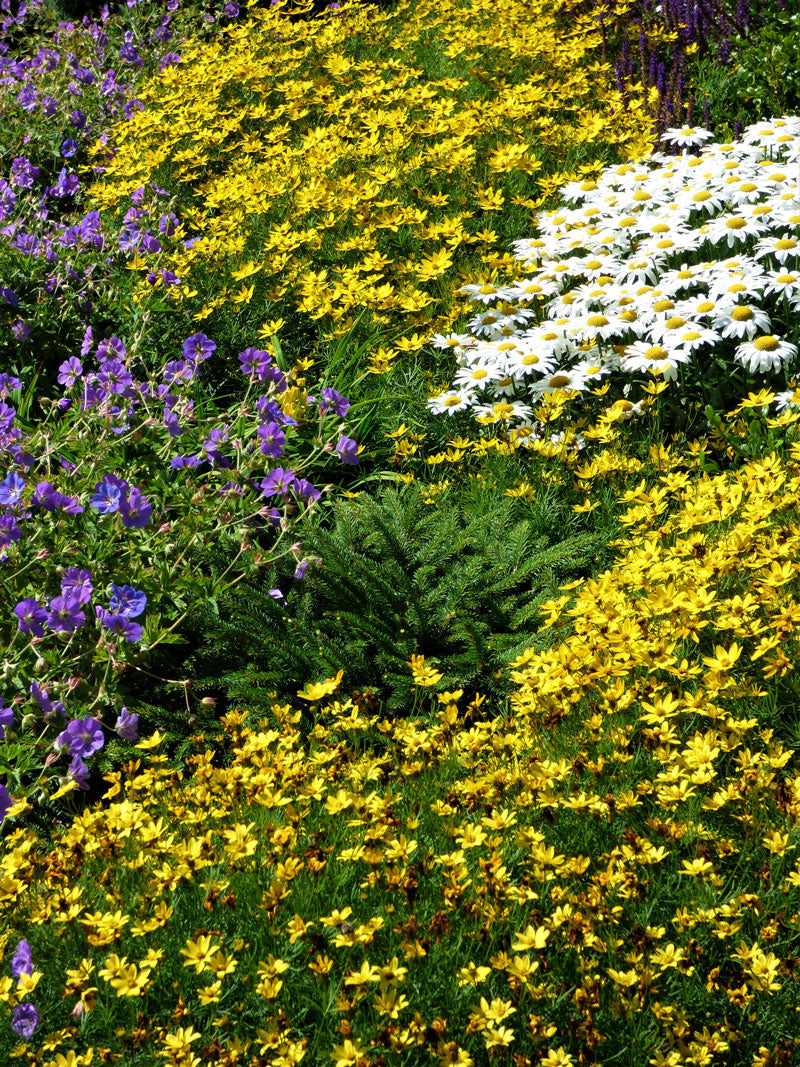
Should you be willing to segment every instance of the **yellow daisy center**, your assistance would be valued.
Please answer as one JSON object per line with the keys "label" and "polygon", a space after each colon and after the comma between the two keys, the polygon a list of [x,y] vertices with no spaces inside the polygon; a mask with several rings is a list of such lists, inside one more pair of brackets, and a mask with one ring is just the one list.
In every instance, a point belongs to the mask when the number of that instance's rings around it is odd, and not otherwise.
{"label": "yellow daisy center", "polygon": [[754,347],[760,351],[773,351],[779,348],[779,341],[772,335],[765,335],[755,340]]}

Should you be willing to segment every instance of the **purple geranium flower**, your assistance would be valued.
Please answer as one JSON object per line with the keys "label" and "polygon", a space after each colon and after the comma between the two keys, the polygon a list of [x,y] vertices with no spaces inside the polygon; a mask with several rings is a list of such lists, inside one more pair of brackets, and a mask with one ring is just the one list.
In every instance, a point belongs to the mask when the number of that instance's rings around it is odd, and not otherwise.
{"label": "purple geranium flower", "polygon": [[295,480],[294,473],[290,470],[278,467],[268,473],[266,477],[261,480],[259,484],[264,496],[267,498],[277,495],[283,495],[289,492],[294,484]]}
{"label": "purple geranium flower", "polygon": [[61,364],[59,367],[58,383],[68,388],[72,387],[75,383],[77,379],[83,372],[83,367],[79,359],[73,356]]}
{"label": "purple geranium flower", "polygon": [[0,741],[4,738],[6,729],[10,728],[13,724],[14,716],[13,708],[8,708],[3,705],[2,700],[0,700]]}
{"label": "purple geranium flower", "polygon": [[6,787],[3,783],[0,783],[0,824],[1,826],[12,804],[12,799]]}
{"label": "purple geranium flower", "polygon": [[33,1035],[39,1024],[39,1013],[33,1004],[29,1003],[23,1003],[15,1006],[12,1019],[12,1030],[20,1037],[26,1041]]}
{"label": "purple geranium flower", "polygon": [[344,417],[351,406],[349,400],[333,388],[321,388],[321,399],[318,406],[320,412],[324,414],[332,410],[337,416]]}
{"label": "purple geranium flower", "polygon": [[11,471],[0,484],[0,504],[11,506],[15,505],[19,500],[24,490],[25,482],[17,473]]}
{"label": "purple geranium flower", "polygon": [[111,632],[119,635],[131,642],[139,641],[143,635],[143,627],[123,614],[113,614],[97,606],[96,615],[102,627]]}
{"label": "purple geranium flower", "polygon": [[303,479],[296,479],[294,486],[294,491],[299,498],[309,501],[315,501],[319,499],[321,495],[321,491],[314,486],[309,480]]}
{"label": "purple geranium flower", "polygon": [[270,422],[265,425],[259,426],[257,432],[260,439],[260,450],[262,454],[274,458],[278,458],[283,454],[285,442],[285,434],[280,425],[276,422]]}
{"label": "purple geranium flower", "polygon": [[81,602],[74,596],[59,596],[51,599],[46,621],[49,628],[55,632],[72,633],[78,628],[85,623],[86,619],[85,613],[81,610]]}
{"label": "purple geranium flower", "polygon": [[110,605],[114,613],[122,615],[128,618],[136,618],[144,612],[147,602],[147,597],[145,593],[128,585],[118,586],[112,582],[111,589]]}
{"label": "purple geranium flower", "polygon": [[16,604],[14,611],[17,616],[19,629],[23,633],[28,633],[41,638],[44,634],[43,624],[47,621],[47,612],[35,598],[25,598]]}
{"label": "purple geranium flower", "polygon": [[271,356],[265,351],[249,347],[237,356],[241,365],[242,374],[243,373],[251,378],[261,381],[265,380],[271,361]]}
{"label": "purple geranium flower", "polygon": [[66,748],[70,755],[85,759],[102,749],[105,741],[102,726],[97,719],[90,717],[82,719],[74,719],[68,725],[57,737],[56,742],[57,749]]}
{"label": "purple geranium flower", "polygon": [[0,548],[5,548],[12,543],[20,541],[22,535],[16,518],[10,514],[0,515]]}
{"label": "purple geranium flower", "polygon": [[130,491],[128,498],[120,501],[119,507],[122,517],[122,524],[127,528],[141,529],[148,524],[152,515],[152,506],[137,487],[132,487]]}
{"label": "purple geranium flower", "polygon": [[34,967],[32,956],[31,946],[27,940],[21,939],[18,943],[15,951],[12,957],[10,970],[13,978],[17,979],[23,974],[29,975],[33,973]]}
{"label": "purple geranium flower", "polygon": [[69,158],[75,155],[78,148],[78,142],[73,138],[67,138],[62,142],[60,152],[65,158]]}
{"label": "purple geranium flower", "polygon": [[92,507],[101,514],[111,514],[119,510],[122,500],[129,487],[127,482],[115,475],[105,475],[101,481],[97,484],[91,502]]}
{"label": "purple geranium flower", "polygon": [[356,441],[344,435],[339,438],[336,446],[336,450],[340,458],[345,464],[354,465],[358,465],[359,461],[358,450],[358,445]]}
{"label": "purple geranium flower", "polygon": [[80,605],[87,604],[91,598],[93,590],[92,576],[90,570],[80,570],[76,567],[70,567],[65,572],[61,584],[62,596],[70,596],[77,600]]}
{"label": "purple geranium flower", "polygon": [[85,763],[77,754],[71,761],[68,770],[69,777],[78,784],[79,788],[83,790],[88,790],[89,786],[89,769]]}
{"label": "purple geranium flower", "polygon": [[185,340],[182,346],[182,353],[185,359],[195,362],[201,359],[208,359],[216,349],[216,343],[212,340],[202,333],[195,333]]}
{"label": "purple geranium flower", "polygon": [[117,719],[115,724],[115,728],[118,734],[125,740],[131,742],[135,742],[138,738],[138,723],[139,719],[138,714],[129,711],[127,707],[123,706]]}

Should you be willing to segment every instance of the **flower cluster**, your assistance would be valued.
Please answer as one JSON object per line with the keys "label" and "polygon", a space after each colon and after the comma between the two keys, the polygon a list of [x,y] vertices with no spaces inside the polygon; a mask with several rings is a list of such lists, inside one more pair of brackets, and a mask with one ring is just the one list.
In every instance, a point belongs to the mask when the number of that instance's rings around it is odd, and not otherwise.
{"label": "flower cluster", "polygon": [[[167,206],[158,207],[150,221],[134,199],[118,235],[102,225],[98,211],[81,211],[87,177],[97,176],[85,165],[87,145],[106,140],[109,126],[143,108],[136,89],[157,71],[181,62],[177,48],[198,19],[178,1],[129,5],[121,16],[110,17],[107,4],[98,17],[58,22],[44,0],[31,0],[13,7],[5,2],[0,17],[0,129],[15,148],[7,168],[0,169],[0,264],[7,284],[0,288],[0,322],[9,324],[8,340],[1,329],[0,351],[9,365],[17,363],[18,353],[46,343],[52,349],[52,318],[61,319],[60,341],[102,305],[114,306],[118,299],[112,280],[114,258],[139,249],[152,265],[175,224]],[[177,284],[177,279],[162,267],[162,283]],[[236,15],[221,12],[221,23],[226,24]]]}
{"label": "flower cluster", "polygon": [[[14,770],[16,787],[24,788],[33,766],[52,767],[64,753],[70,760],[61,791],[89,786],[88,760],[104,747],[106,710],[125,701],[124,674],[137,666],[143,654],[169,638],[199,594],[196,574],[207,538],[231,545],[231,562],[224,574],[207,588],[208,596],[248,568],[287,553],[295,555],[297,579],[305,573],[301,542],[279,547],[292,523],[313,507],[323,491],[309,479],[337,462],[356,466],[359,446],[345,431],[349,400],[330,387],[322,387],[319,402],[306,394],[300,369],[281,371],[268,353],[249,348],[238,357],[248,390],[237,412],[222,420],[212,411],[199,415],[195,403],[202,367],[218,347],[206,334],[196,333],[184,340],[179,358],[166,361],[158,375],[137,377],[140,361],[118,336],[95,342],[88,327],[80,357],[72,356],[58,368],[64,395],[44,402],[45,416],[31,428],[20,424],[12,402],[22,391],[22,381],[2,375],[0,458],[6,473],[0,482],[0,562],[7,575],[7,612],[0,625],[6,657],[1,690],[0,731],[26,755]],[[125,707],[116,715],[114,729],[126,741],[136,740],[138,713]],[[9,783],[5,783],[0,801],[9,809]],[[276,458],[292,459],[292,467],[273,465]]]}
{"label": "flower cluster", "polygon": [[[398,355],[421,348],[432,321],[447,327],[463,310],[453,291],[487,265],[508,264],[508,254],[494,249],[503,234],[571,174],[589,172],[593,166],[552,173],[557,151],[565,142],[580,148],[585,159],[601,141],[634,158],[652,145],[646,93],[633,84],[625,107],[611,71],[594,64],[598,42],[594,19],[574,12],[570,35],[565,34],[546,3],[510,5],[498,26],[495,6],[487,0],[469,6],[404,0],[384,11],[358,3],[337,5],[311,22],[297,21],[279,4],[251,9],[249,22],[224,32],[214,44],[184,49],[181,69],[169,68],[139,93],[147,109],[132,115],[93,156],[106,172],[91,192],[92,207],[127,212],[131,193],[156,177],[181,202],[181,243],[169,255],[169,269],[185,283],[170,293],[201,321],[220,311],[278,302],[279,314],[308,316],[327,337],[344,334],[358,317],[403,335],[370,363],[385,370]],[[145,306],[164,297],[165,286],[135,254],[130,265],[140,278],[134,297]]]}
{"label": "flower cluster", "polygon": [[[557,389],[584,395],[601,393],[608,381],[660,375],[667,381],[700,382],[734,374],[738,365],[748,375],[782,372],[796,355],[794,316],[800,307],[800,189],[795,172],[800,154],[800,118],[786,117],[750,126],[739,143],[706,145],[699,154],[671,158],[653,155],[641,163],[607,168],[597,180],[569,183],[561,192],[571,203],[539,217],[540,236],[517,243],[517,255],[535,271],[508,286],[485,284],[466,287],[483,309],[469,322],[473,333],[434,337],[435,346],[454,349],[462,362],[451,389],[430,400],[429,407],[438,413],[472,409],[481,420],[530,422],[532,401]],[[685,128],[664,135],[680,145],[698,146],[710,136],[707,131]]]}

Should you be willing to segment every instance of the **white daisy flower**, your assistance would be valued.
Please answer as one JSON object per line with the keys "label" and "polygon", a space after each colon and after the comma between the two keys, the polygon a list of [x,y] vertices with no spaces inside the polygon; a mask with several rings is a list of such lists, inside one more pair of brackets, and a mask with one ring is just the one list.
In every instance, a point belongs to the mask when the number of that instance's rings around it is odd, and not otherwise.
{"label": "white daisy flower", "polygon": [[660,141],[684,148],[701,146],[707,140],[712,137],[712,132],[700,127],[693,127],[688,125],[680,128],[670,128],[661,136]]}
{"label": "white daisy flower", "polygon": [[449,335],[437,334],[431,337],[429,341],[432,347],[438,350],[451,350],[457,355],[461,355],[465,349],[475,344],[475,340],[473,336],[469,334],[451,334]]}
{"label": "white daisy flower", "polygon": [[776,394],[775,402],[778,411],[784,411],[787,407],[796,408],[800,407],[800,389],[790,389]]}
{"label": "white daisy flower", "polygon": [[532,409],[527,405],[519,401],[512,402],[500,401],[494,404],[477,405],[474,409],[476,416],[488,423],[517,419],[525,421],[530,421],[532,417]]}
{"label": "white daisy flower", "polygon": [[665,374],[670,370],[675,370],[679,364],[689,362],[690,353],[673,348],[669,349],[665,346],[660,344],[654,344],[646,340],[642,340],[627,346],[620,362],[621,368],[625,373],[636,373],[645,372],[657,374]]}
{"label": "white daisy flower", "polygon": [[757,259],[772,255],[780,263],[784,265],[789,258],[796,260],[800,251],[800,241],[786,233],[767,236],[759,241],[754,254]]}
{"label": "white daisy flower", "polygon": [[709,223],[705,237],[710,243],[716,245],[724,242],[730,248],[752,236],[759,236],[768,228],[768,224],[760,218],[747,217],[744,212],[737,214],[727,214],[714,219]]}
{"label": "white daisy flower", "polygon": [[774,294],[778,295],[795,296],[800,295],[800,271],[794,272],[785,270],[781,271],[776,270],[767,273],[765,281],[764,294],[766,296]]}
{"label": "white daisy flower", "polygon": [[678,332],[674,340],[681,351],[693,352],[706,344],[712,345],[720,340],[720,334],[716,331],[698,324],[691,323],[683,330]]}
{"label": "white daisy flower", "polygon": [[587,386],[587,375],[577,367],[569,368],[556,368],[549,374],[533,384],[530,388],[531,395],[535,397],[558,391],[574,392],[583,392]]}
{"label": "white daisy flower", "polygon": [[707,188],[699,189],[693,189],[689,188],[679,196],[677,202],[680,207],[687,212],[695,211],[701,214],[713,214],[723,209],[727,202],[726,198],[718,191]]}
{"label": "white daisy flower", "polygon": [[441,394],[437,397],[430,398],[427,402],[427,406],[433,414],[446,414],[450,415],[454,414],[458,411],[464,411],[471,407],[471,397],[464,393],[460,393],[452,390]]}
{"label": "white daisy flower", "polygon": [[714,328],[720,330],[722,338],[746,338],[750,340],[760,331],[767,331],[770,327],[770,318],[764,310],[751,304],[736,304],[719,314],[714,321]]}
{"label": "white daisy flower", "polygon": [[462,368],[456,373],[453,383],[454,389],[471,391],[476,389],[481,390],[505,376],[503,369],[492,363],[482,361]]}
{"label": "white daisy flower", "polygon": [[536,350],[531,347],[528,351],[522,347],[517,347],[513,353],[509,353],[505,368],[507,373],[515,377],[523,377],[531,374],[544,375],[552,373],[557,364],[557,358],[552,351],[547,351],[546,349]]}
{"label": "white daisy flower", "polygon": [[769,334],[765,334],[738,346],[734,354],[735,358],[749,369],[751,373],[761,373],[778,370],[796,356],[798,350],[796,346],[776,336]]}

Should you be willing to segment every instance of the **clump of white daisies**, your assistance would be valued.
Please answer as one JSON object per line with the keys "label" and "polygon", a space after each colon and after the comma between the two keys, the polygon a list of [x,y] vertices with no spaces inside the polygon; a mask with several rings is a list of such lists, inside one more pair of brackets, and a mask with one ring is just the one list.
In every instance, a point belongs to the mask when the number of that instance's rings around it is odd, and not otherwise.
{"label": "clump of white daisies", "polygon": [[[433,346],[454,349],[461,365],[449,390],[428,401],[433,413],[450,413],[470,409],[483,422],[506,421],[531,422],[533,405],[544,394],[562,390],[581,394],[596,390],[605,376],[661,376],[670,383],[687,367],[705,376],[712,355],[738,362],[752,374],[781,371],[796,357],[798,349],[772,326],[775,319],[790,320],[800,309],[800,117],[781,117],[749,126],[737,143],[708,143],[710,131],[691,127],[669,130],[662,138],[684,149],[680,157],[654,153],[642,161],[608,168],[595,180],[569,183],[560,191],[569,204],[539,216],[540,237],[516,242],[515,252],[530,276],[506,286],[471,285],[461,289],[484,309],[468,323],[472,334],[435,335]],[[779,397],[783,404],[790,403],[791,391]],[[697,155],[685,151],[703,146]]]}

